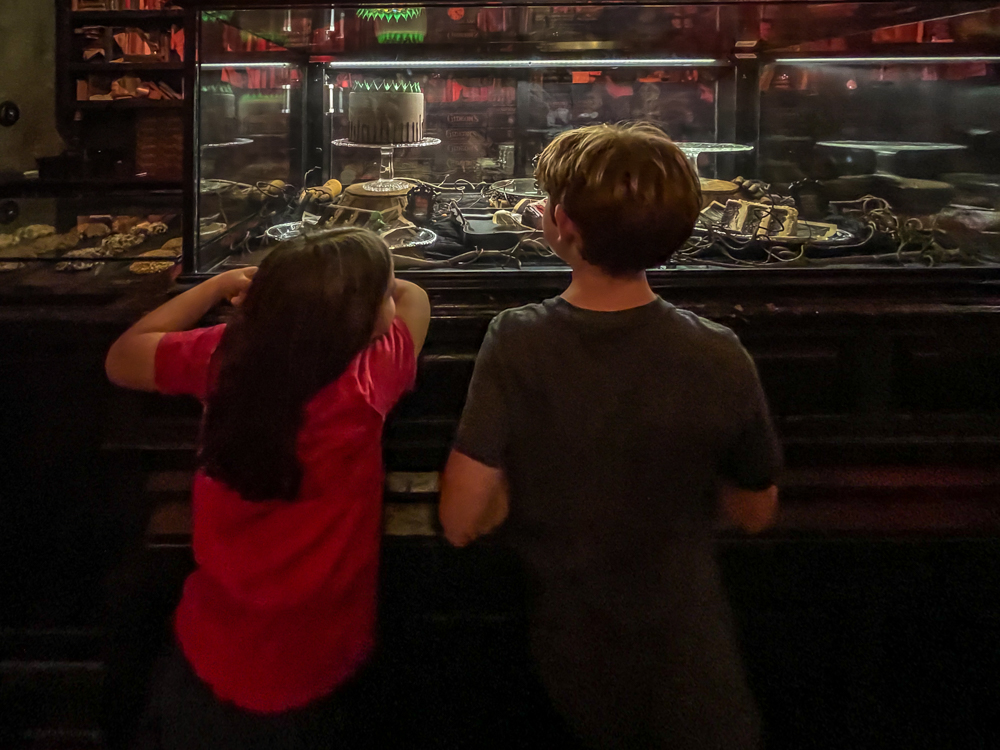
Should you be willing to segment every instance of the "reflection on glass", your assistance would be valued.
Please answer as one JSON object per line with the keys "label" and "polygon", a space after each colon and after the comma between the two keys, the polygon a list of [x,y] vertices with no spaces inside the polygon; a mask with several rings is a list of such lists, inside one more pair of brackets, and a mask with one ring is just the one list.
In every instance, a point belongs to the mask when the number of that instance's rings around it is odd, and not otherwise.
{"label": "reflection on glass", "polygon": [[[990,9],[950,16],[947,5],[893,2],[524,6],[323,6],[246,9],[203,13],[199,100],[200,270],[259,260],[280,236],[331,223],[365,224],[391,238],[402,268],[527,268],[560,264],[541,243],[532,203],[544,197],[533,180],[533,161],[551,139],[569,129],[602,122],[649,121],[664,129],[697,165],[703,189],[703,215],[676,268],[749,268],[872,265],[977,265],[1000,260],[1000,60],[991,41],[1000,35],[1000,13]],[[352,142],[352,89],[371,81],[418,86],[423,96],[421,134],[392,143]],[[384,96],[371,127],[397,126],[415,118]],[[419,191],[421,211],[410,204]]]}

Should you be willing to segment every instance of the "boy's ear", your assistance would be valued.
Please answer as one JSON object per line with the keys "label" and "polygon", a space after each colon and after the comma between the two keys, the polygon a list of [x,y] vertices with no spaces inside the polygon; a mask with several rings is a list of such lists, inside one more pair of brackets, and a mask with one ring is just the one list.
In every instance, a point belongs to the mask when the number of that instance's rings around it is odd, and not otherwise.
{"label": "boy's ear", "polygon": [[580,235],[579,230],[560,204],[556,204],[553,209],[553,218],[558,234],[559,240],[569,246],[578,246],[580,239]]}

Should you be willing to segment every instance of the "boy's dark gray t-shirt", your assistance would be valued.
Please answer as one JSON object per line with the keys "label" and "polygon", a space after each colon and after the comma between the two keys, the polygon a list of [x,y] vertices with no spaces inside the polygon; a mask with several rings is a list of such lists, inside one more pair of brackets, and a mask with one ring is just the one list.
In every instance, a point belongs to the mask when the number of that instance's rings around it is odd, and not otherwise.
{"label": "boy's dark gray t-shirt", "polygon": [[457,450],[489,466],[504,468],[510,487],[510,514],[501,532],[521,557],[533,594],[532,649],[541,676],[556,707],[588,739],[611,747],[630,737],[636,746],[653,747],[669,740],[671,748],[750,748],[756,744],[757,716],[745,684],[714,557],[718,483],[724,480],[749,490],[772,485],[780,468],[780,450],[753,362],[731,331],[658,299],[642,307],[616,312],[588,311],[556,298],[502,313],[493,320],[478,357],[456,441]]}

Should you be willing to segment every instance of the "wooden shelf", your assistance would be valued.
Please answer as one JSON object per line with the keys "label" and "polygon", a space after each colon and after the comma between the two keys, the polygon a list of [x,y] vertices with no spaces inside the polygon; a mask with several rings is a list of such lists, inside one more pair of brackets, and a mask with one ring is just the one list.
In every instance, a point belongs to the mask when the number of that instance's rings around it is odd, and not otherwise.
{"label": "wooden shelf", "polygon": [[96,62],[79,62],[68,64],[69,72],[99,74],[134,71],[184,71],[184,62],[126,62],[120,63]]}
{"label": "wooden shelf", "polygon": [[177,200],[182,196],[183,185],[181,181],[137,177],[127,178],[107,178],[40,179],[11,181],[0,183],[0,199],[27,199],[54,196],[78,196],[88,198],[98,195],[137,193],[150,199],[163,200]]}
{"label": "wooden shelf", "polygon": [[280,63],[292,65],[306,65],[310,60],[308,50],[280,50],[269,52],[233,52],[220,54],[203,60],[201,64],[216,66],[224,65],[230,67],[251,67],[255,65]]}
{"label": "wooden shelf", "polygon": [[120,109],[163,109],[182,108],[185,100],[154,100],[133,98],[108,101],[101,100],[95,101],[76,101],[73,106],[77,109],[111,110]]}
{"label": "wooden shelf", "polygon": [[120,23],[126,23],[133,24],[139,22],[174,21],[184,20],[184,10],[165,10],[161,11],[73,11],[69,14],[73,25],[82,25],[99,24],[104,25]]}

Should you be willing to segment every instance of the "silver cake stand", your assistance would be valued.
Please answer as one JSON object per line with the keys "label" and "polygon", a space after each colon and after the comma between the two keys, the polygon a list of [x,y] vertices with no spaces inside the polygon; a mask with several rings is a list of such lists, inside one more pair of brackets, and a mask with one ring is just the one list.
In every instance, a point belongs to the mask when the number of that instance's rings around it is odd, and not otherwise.
{"label": "silver cake stand", "polygon": [[703,153],[738,153],[753,151],[753,146],[743,144],[729,143],[703,142],[691,142],[675,141],[675,143],[682,151],[695,168],[696,174],[698,166],[698,158]]}
{"label": "silver cake stand", "polygon": [[377,193],[387,193],[406,190],[412,187],[411,183],[395,179],[394,174],[393,154],[395,150],[402,149],[417,148],[440,145],[441,139],[426,137],[419,141],[411,143],[385,144],[373,144],[354,142],[347,138],[334,140],[331,146],[343,148],[356,148],[379,149],[381,154],[379,179],[365,183],[361,186],[367,191]]}
{"label": "silver cake stand", "polygon": [[817,146],[832,148],[853,149],[864,149],[872,151],[876,154],[876,163],[879,173],[887,173],[891,166],[891,157],[901,152],[932,152],[965,150],[967,146],[959,144],[927,142],[874,141],[843,140],[839,141],[827,141],[817,142]]}
{"label": "silver cake stand", "polygon": [[236,138],[235,140],[221,143],[210,143],[200,144],[200,149],[207,150],[232,147],[252,144],[254,139],[246,138]]}

